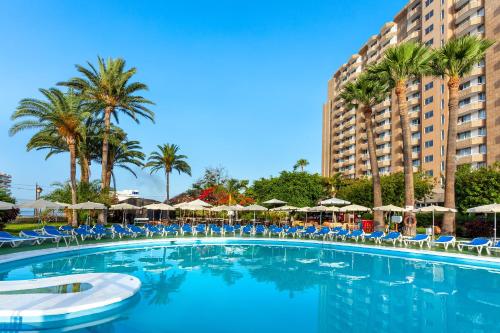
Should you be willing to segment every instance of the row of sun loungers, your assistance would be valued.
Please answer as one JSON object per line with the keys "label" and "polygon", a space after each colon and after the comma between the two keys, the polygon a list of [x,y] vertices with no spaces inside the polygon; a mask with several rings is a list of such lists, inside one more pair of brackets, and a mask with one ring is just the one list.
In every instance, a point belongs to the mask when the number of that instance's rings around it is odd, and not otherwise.
{"label": "row of sun loungers", "polygon": [[324,227],[317,228],[312,225],[306,228],[286,226],[287,227],[271,226],[267,228],[262,225],[226,225],[220,226],[213,224],[209,225],[203,224],[192,226],[188,224],[181,225],[173,224],[167,226],[146,224],[142,227],[135,225],[125,225],[115,224],[108,228],[102,225],[96,225],[92,227],[83,224],[76,229],[66,225],[59,228],[51,226],[45,226],[40,231],[30,230],[20,231],[19,236],[15,236],[0,230],[0,247],[5,244],[16,247],[22,244],[40,244],[47,241],[59,244],[61,240],[67,245],[74,241],[78,244],[78,240],[83,241],[88,239],[117,238],[128,238],[162,236],[209,236],[258,236],[287,238],[285,237],[320,239],[334,241],[354,240],[356,242],[372,242],[376,244],[388,243],[394,246],[398,243],[405,246],[432,247],[443,247],[446,251],[451,246],[461,251],[465,249],[471,250],[476,249],[480,255],[485,250],[489,255],[494,250],[500,250],[500,241],[495,244],[488,238],[475,238],[470,241],[457,241],[454,236],[441,236],[433,242],[429,235],[419,234],[413,237],[403,237],[401,233],[394,231],[387,233],[380,231],[375,231],[369,234],[364,233],[363,230],[354,230],[350,231],[339,227],[334,228]]}

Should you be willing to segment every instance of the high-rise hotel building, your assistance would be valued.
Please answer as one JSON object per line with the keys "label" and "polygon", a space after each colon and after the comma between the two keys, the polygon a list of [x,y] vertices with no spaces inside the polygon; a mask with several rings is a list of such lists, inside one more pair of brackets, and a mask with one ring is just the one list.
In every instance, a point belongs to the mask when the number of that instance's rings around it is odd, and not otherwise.
{"label": "high-rise hotel building", "polygon": [[[415,41],[437,48],[454,36],[477,35],[498,42],[488,50],[485,60],[476,66],[468,77],[461,82],[460,90],[457,144],[457,164],[469,164],[475,167],[488,165],[500,160],[500,0],[412,0],[395,16],[393,21],[384,24],[378,34],[374,35],[336,71],[328,83],[327,100],[323,107],[322,160],[322,174],[326,177],[338,172],[350,177],[370,176],[370,169],[363,113],[346,108],[339,95],[345,83],[357,78],[367,66],[380,60],[388,47],[407,41]],[[444,175],[444,165],[447,136],[447,86],[443,79],[432,77],[425,77],[421,80],[408,81],[407,90],[408,108],[411,121],[413,163],[415,170],[420,169],[440,181]],[[374,107],[374,130],[377,158],[381,174],[403,171],[402,136],[395,94]]]}

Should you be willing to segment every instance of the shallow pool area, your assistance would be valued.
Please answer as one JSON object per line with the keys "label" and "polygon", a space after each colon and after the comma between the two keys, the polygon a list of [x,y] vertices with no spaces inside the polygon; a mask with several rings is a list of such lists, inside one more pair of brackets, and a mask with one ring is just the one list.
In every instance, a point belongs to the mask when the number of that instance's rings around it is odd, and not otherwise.
{"label": "shallow pool area", "polygon": [[135,300],[119,311],[90,316],[85,325],[68,322],[58,330],[80,332],[289,332],[445,332],[500,332],[500,264],[434,256],[406,254],[402,252],[374,250],[330,244],[234,239],[216,243],[194,241],[173,243],[169,242],[111,246],[40,256],[0,265],[0,280],[6,281],[91,273],[118,273],[129,274],[141,280],[141,288]]}

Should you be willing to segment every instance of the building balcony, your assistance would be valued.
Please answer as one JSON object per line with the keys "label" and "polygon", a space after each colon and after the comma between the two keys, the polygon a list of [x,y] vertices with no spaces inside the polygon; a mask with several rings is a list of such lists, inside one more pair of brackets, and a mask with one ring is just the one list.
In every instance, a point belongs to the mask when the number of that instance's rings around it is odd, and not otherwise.
{"label": "building balcony", "polygon": [[382,121],[383,120],[388,119],[390,118],[390,114],[392,114],[388,111],[380,114],[377,114],[375,117],[375,121],[378,122]]}
{"label": "building balcony", "polygon": [[416,30],[407,35],[403,40],[404,42],[417,41],[420,37],[420,30]]}
{"label": "building balcony", "polygon": [[419,97],[417,98],[412,98],[407,101],[407,104],[408,108],[412,107],[416,105],[420,105],[421,102],[421,98]]}
{"label": "building balcony", "polygon": [[387,167],[391,165],[391,161],[390,159],[386,159],[384,160],[378,161],[378,166],[381,167]]}
{"label": "building balcony", "polygon": [[459,149],[471,147],[475,145],[484,144],[486,143],[486,137],[484,136],[475,136],[477,137],[473,137],[461,140],[457,140],[457,149]]}
{"label": "building balcony", "polygon": [[420,91],[420,84],[418,83],[414,83],[416,84],[412,84],[407,87],[407,94],[411,94],[416,92],[419,91]]}
{"label": "building balcony", "polygon": [[482,119],[474,119],[472,120],[467,122],[459,123],[457,126],[457,130],[458,132],[462,132],[467,130],[476,128],[485,127],[486,125],[486,120]]}
{"label": "building balcony", "polygon": [[476,94],[480,92],[484,92],[485,90],[485,85],[483,84],[472,84],[474,85],[470,85],[468,88],[462,89],[464,90],[459,91],[459,99],[462,99],[471,95]]}
{"label": "building balcony", "polygon": [[376,151],[376,155],[378,156],[387,155],[391,153],[391,148],[389,147],[385,147],[381,149],[377,149]]}
{"label": "building balcony", "polygon": [[344,123],[343,126],[348,127],[355,125],[356,119],[353,117],[351,117],[350,120]]}
{"label": "building balcony", "polygon": [[472,14],[478,10],[483,7],[483,5],[481,1],[477,0],[471,0],[461,9],[455,14],[455,22],[460,22],[466,18],[468,16]]}
{"label": "building balcony", "polygon": [[469,32],[475,29],[479,25],[484,24],[484,16],[475,16],[463,23],[459,26],[455,28],[455,33],[457,37],[459,37],[465,35]]}
{"label": "building balcony", "polygon": [[406,32],[407,32],[408,35],[412,33],[413,32],[419,32],[415,30],[420,30],[421,24],[421,19],[417,19],[417,20],[408,23]]}
{"label": "building balcony", "polygon": [[355,128],[353,128],[349,130],[344,132],[344,136],[348,136],[355,135]]}
{"label": "building balcony", "polygon": [[412,159],[419,159],[420,157],[420,153],[418,152],[413,152],[412,150],[412,155],[411,153]]}
{"label": "building balcony", "polygon": [[467,105],[458,109],[458,114],[459,116],[472,111],[475,110],[485,109],[486,105],[486,103],[484,102],[476,101],[478,102],[470,103]]}
{"label": "building balcony", "polygon": [[420,125],[414,124],[416,125],[410,125],[410,130],[413,134],[415,132],[419,132],[420,130]]}
{"label": "building balcony", "polygon": [[379,126],[375,126],[375,133],[380,133],[385,132],[391,130],[391,124],[389,123],[387,123]]}
{"label": "building balcony", "polygon": [[414,145],[418,145],[419,143],[420,145],[421,139],[417,139],[413,138],[412,137],[411,142],[412,147]]}
{"label": "building balcony", "polygon": [[377,144],[377,145],[390,142],[390,136],[388,135],[384,135],[386,136],[380,137],[375,138],[375,144]]}
{"label": "building balcony", "polygon": [[379,44],[380,43],[382,45],[391,39],[395,36],[397,35],[397,31],[389,30],[388,32],[381,36]]}
{"label": "building balcony", "polygon": [[480,154],[475,154],[459,156],[457,154],[457,163],[458,165],[475,163],[478,162],[486,162],[486,154],[482,154],[478,153]]}
{"label": "building balcony", "polygon": [[[410,21],[416,17],[417,15],[421,13],[421,6],[418,6],[412,10],[409,10],[407,14],[407,20]],[[412,7],[411,4],[407,7],[410,8]]]}
{"label": "building balcony", "polygon": [[467,3],[471,1],[472,0],[455,0],[455,2],[454,6],[455,10],[461,7]]}

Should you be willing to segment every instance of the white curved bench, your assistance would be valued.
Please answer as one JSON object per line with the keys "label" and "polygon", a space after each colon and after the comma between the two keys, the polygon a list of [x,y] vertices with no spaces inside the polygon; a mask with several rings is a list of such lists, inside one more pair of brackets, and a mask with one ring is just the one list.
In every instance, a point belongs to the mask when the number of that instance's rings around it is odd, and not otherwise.
{"label": "white curved bench", "polygon": [[[122,302],[134,296],[139,290],[141,286],[140,280],[130,275],[114,273],[88,273],[29,280],[7,281],[0,281],[0,327],[7,325],[20,327],[41,324],[48,322],[65,321],[105,311],[117,306]],[[54,287],[65,285],[71,285],[76,283],[83,285],[82,291],[62,293],[57,293]]]}

